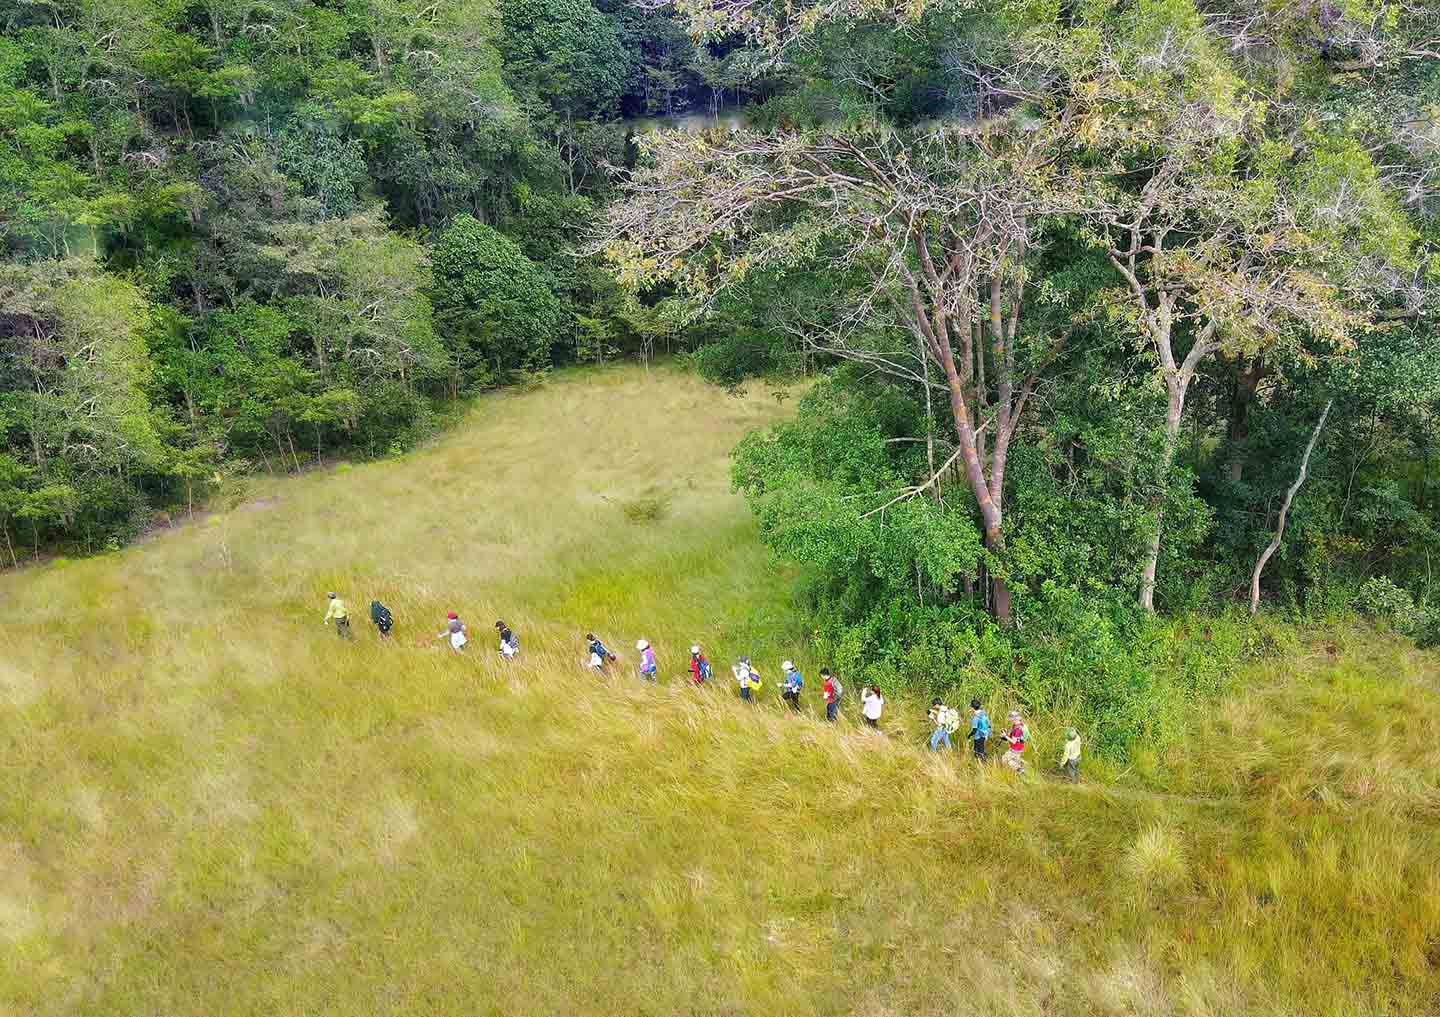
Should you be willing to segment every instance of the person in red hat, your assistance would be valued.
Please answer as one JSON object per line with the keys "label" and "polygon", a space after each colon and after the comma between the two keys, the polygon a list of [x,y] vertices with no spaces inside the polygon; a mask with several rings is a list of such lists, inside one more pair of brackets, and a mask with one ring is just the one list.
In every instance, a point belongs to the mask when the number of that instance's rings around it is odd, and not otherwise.
{"label": "person in red hat", "polygon": [[455,612],[451,611],[447,615],[447,623],[445,629],[438,635],[439,639],[448,639],[452,650],[457,653],[462,652],[468,641],[465,625],[460,620]]}

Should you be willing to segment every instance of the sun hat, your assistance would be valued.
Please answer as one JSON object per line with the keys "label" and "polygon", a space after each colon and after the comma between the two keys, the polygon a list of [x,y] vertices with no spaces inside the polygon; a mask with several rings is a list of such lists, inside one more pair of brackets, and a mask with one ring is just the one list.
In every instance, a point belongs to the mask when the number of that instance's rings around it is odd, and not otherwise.
{"label": "sun hat", "polygon": [[336,599],[337,595],[334,591],[327,593],[328,599]]}
{"label": "sun hat", "polygon": [[458,616],[455,612],[451,611],[447,613],[447,620],[457,620]]}
{"label": "sun hat", "polygon": [[782,669],[787,671],[794,670],[794,666],[793,662],[789,660],[785,660],[782,664]]}
{"label": "sun hat", "polygon": [[1007,713],[1007,719],[1017,720],[1020,719],[1020,715],[1019,711],[1012,710]]}
{"label": "sun hat", "polygon": [[697,644],[691,646],[690,651],[693,654],[699,654],[701,649],[699,645]]}
{"label": "sun hat", "polygon": [[643,650],[649,647],[649,643],[644,639],[639,639],[636,644],[636,650]]}

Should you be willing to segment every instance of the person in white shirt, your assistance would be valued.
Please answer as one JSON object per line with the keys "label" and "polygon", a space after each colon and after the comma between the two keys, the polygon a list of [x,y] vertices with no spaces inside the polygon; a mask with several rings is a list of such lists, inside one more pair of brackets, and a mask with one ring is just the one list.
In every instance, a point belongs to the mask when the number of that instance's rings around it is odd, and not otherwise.
{"label": "person in white shirt", "polygon": [[878,728],[883,711],[885,700],[877,685],[871,685],[862,690],[862,713],[866,726],[873,728]]}

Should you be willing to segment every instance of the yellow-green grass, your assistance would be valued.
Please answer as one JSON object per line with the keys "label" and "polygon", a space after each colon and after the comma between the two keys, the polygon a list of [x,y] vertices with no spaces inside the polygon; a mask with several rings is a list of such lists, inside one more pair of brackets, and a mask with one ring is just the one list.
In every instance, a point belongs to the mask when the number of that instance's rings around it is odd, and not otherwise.
{"label": "yellow-green grass", "polygon": [[[1358,628],[1328,632],[1240,677],[1236,697],[1196,713],[1182,741],[1147,756],[1142,776],[1087,760],[1081,787],[925,754],[919,705],[893,703],[883,737],[854,724],[854,695],[839,726],[783,714],[770,685],[757,709],[736,702],[726,664],[747,650],[773,674],[782,655],[816,668],[804,645],[805,624],[728,484],[725,453],[742,432],[786,410],[761,392],[736,400],[673,370],[617,370],[560,377],[537,391],[485,399],[461,428],[407,459],[258,484],[238,507],[116,556],[44,568],[0,581],[0,1014],[592,1014],[1423,1015],[1440,1013],[1440,712],[1435,659]],[[592,627],[625,657],[605,682],[581,672],[582,635]],[[678,679],[689,642],[705,644],[725,681],[698,692]],[[356,642],[345,645],[319,623],[329,588],[345,593],[356,616]],[[434,639],[452,606],[472,625],[471,653],[458,659]],[[362,617],[372,594],[396,610],[396,639],[381,645]],[[663,682],[643,687],[632,674],[637,636],[657,645]],[[517,627],[523,658],[503,666],[488,633],[497,616]],[[1057,746],[1055,724],[1039,717],[1033,772],[1050,769]],[[654,520],[624,510],[648,498],[666,505]]]}

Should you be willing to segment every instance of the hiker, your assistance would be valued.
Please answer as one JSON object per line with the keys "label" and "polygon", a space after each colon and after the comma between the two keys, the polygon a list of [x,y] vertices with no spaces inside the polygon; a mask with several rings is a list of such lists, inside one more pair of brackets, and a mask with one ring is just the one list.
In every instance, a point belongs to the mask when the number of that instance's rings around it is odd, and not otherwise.
{"label": "hiker", "polygon": [[657,667],[655,655],[648,641],[641,639],[637,641],[636,648],[640,653],[639,671],[642,679],[655,683]]}
{"label": "hiker", "polygon": [[732,668],[738,684],[740,698],[747,702],[753,702],[753,695],[761,686],[761,679],[759,673],[751,665],[749,658],[742,656]]}
{"label": "hiker", "polygon": [[454,611],[447,612],[447,620],[445,629],[436,637],[440,639],[448,639],[451,649],[457,653],[461,653],[468,640],[466,628]]}
{"label": "hiker", "polygon": [[370,617],[382,639],[389,637],[393,624],[393,617],[389,609],[377,600],[372,600],[370,607]]}
{"label": "hiker", "polygon": [[702,654],[700,645],[692,645],[689,667],[691,683],[697,687],[703,686],[710,679],[712,671],[710,661]]}
{"label": "hiker", "polygon": [[617,660],[616,655],[609,651],[603,643],[592,633],[586,633],[586,638],[589,657],[588,666],[599,672],[604,673],[606,664]]}
{"label": "hiker", "polygon": [[822,690],[826,709],[826,720],[832,723],[836,721],[841,698],[844,691],[841,683],[827,667],[820,672],[823,680]]}
{"label": "hiker", "polygon": [[862,714],[866,726],[878,729],[884,706],[885,700],[878,686],[872,684],[862,690]]}
{"label": "hiker", "polygon": [[1077,730],[1073,727],[1066,730],[1066,740],[1063,747],[1060,765],[1070,783],[1078,783],[1078,770],[1081,752],[1081,741]]}
{"label": "hiker", "polygon": [[1007,716],[1007,727],[1006,736],[1008,747],[1002,759],[1005,765],[1020,774],[1024,773],[1023,753],[1028,736],[1028,730],[1021,720],[1020,712],[1016,711],[1010,711]]}
{"label": "hiker", "polygon": [[970,735],[975,759],[982,763],[987,760],[986,751],[987,743],[991,733],[990,721],[978,698],[973,698],[971,702],[971,718]]}
{"label": "hiker", "polygon": [[329,601],[327,611],[324,617],[323,624],[327,624],[333,619],[338,636],[343,639],[351,639],[350,625],[347,610],[343,600],[333,591],[327,595]]}
{"label": "hiker", "polygon": [[789,703],[793,711],[799,712],[800,708],[799,696],[803,686],[803,676],[796,670],[792,661],[787,660],[782,663],[783,681],[783,689],[782,698]]}
{"label": "hiker", "polygon": [[957,711],[943,704],[942,700],[937,697],[933,701],[927,715],[934,727],[928,746],[932,752],[937,751],[942,742],[947,749],[952,748],[950,736],[958,728],[960,719]]}
{"label": "hiker", "polygon": [[519,653],[518,640],[512,631],[503,620],[497,620],[495,627],[499,635],[500,644],[499,648],[503,658],[508,661],[513,659]]}

